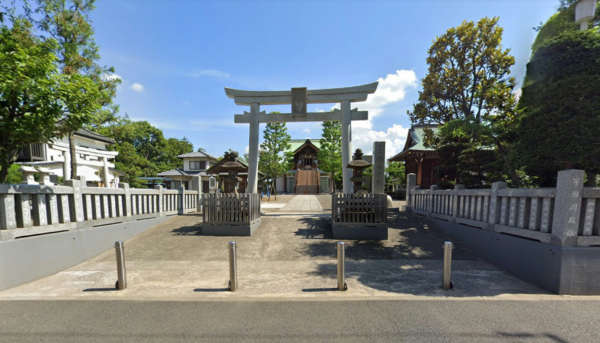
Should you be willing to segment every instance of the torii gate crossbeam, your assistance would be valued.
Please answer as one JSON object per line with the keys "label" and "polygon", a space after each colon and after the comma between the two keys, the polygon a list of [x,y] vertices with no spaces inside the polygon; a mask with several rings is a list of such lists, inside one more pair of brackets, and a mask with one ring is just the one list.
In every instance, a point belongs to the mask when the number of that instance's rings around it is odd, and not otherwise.
{"label": "torii gate crossbeam", "polygon": [[[352,87],[330,89],[308,90],[304,88],[293,88],[289,91],[248,91],[225,88],[225,93],[229,98],[233,98],[236,104],[250,106],[250,112],[234,115],[234,123],[249,123],[249,164],[247,193],[256,193],[258,177],[258,152],[259,124],[269,122],[301,122],[338,120],[342,122],[342,153],[343,175],[343,193],[352,193],[352,185],[350,181],[352,170],[347,168],[351,154],[351,120],[368,120],[368,111],[351,110],[351,102],[358,102],[365,101],[369,95],[375,92],[378,82]],[[340,103],[340,109],[329,112],[306,113],[306,107],[307,103]],[[260,105],[280,105],[282,104],[292,104],[292,112],[285,114],[269,114],[260,111]]]}

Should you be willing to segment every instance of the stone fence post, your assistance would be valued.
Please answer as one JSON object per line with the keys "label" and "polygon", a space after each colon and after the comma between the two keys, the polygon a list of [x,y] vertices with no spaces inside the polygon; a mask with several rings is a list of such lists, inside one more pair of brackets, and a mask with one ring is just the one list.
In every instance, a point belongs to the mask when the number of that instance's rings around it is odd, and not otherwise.
{"label": "stone fence post", "polygon": [[185,212],[185,186],[182,184],[181,183],[178,189],[179,192],[178,197],[178,213],[179,215],[183,215]]}
{"label": "stone fence post", "polygon": [[551,243],[558,245],[569,246],[576,246],[580,219],[580,211],[582,204],[583,183],[585,171],[572,169],[559,171],[557,181],[557,185],[554,206],[554,212],[551,235]]}
{"label": "stone fence post", "polygon": [[427,209],[428,216],[432,216],[430,215],[434,212],[435,202],[435,197],[433,193],[433,191],[437,190],[440,188],[436,185],[431,185],[428,194],[429,194],[429,198],[427,203],[428,208]]}
{"label": "stone fence post", "polygon": [[458,218],[459,208],[459,198],[458,191],[464,189],[464,185],[460,184],[455,184],[454,189],[452,192],[452,208],[451,206],[452,215],[451,213],[452,218],[452,222],[456,222],[457,216]]}
{"label": "stone fence post", "polygon": [[131,195],[130,188],[128,183],[120,183],[120,188],[121,186],[124,190],[124,197],[125,197],[124,201],[125,207],[125,211],[124,209],[125,216],[129,217],[133,214],[132,210]]}
{"label": "stone fence post", "polygon": [[72,187],[73,191],[73,201],[70,205],[70,209],[72,216],[75,220],[75,222],[82,222],[85,220],[84,211],[82,191],[82,184],[81,180],[74,179],[65,181],[65,184]]}
{"label": "stone fence post", "polygon": [[157,212],[157,213],[159,216],[163,216],[164,214],[163,194],[163,189],[162,185],[155,185],[155,187],[154,188],[158,190]]}
{"label": "stone fence post", "polygon": [[499,190],[507,188],[507,183],[500,181],[492,183],[491,187],[490,196],[490,205],[488,219],[489,229],[494,231],[494,225],[499,222],[499,216],[501,212],[500,208],[501,204],[499,200],[498,193]]}
{"label": "stone fence post", "polygon": [[0,194],[0,230],[15,229],[17,224],[16,215],[15,198],[14,194],[8,194],[8,189],[12,186],[8,185],[0,185],[0,191],[4,194]]}
{"label": "stone fence post", "polygon": [[416,190],[416,174],[414,173],[410,173],[407,175],[406,196],[407,208],[412,209],[413,203],[412,205],[411,199],[411,195],[415,188]]}

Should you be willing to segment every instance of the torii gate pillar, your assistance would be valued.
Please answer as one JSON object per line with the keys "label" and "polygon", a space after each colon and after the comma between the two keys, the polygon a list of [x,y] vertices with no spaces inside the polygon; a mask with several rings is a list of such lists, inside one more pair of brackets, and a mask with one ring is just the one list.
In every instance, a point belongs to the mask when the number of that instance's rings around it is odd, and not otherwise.
{"label": "torii gate pillar", "polygon": [[352,142],[351,131],[351,110],[349,101],[344,101],[341,103],[342,119],[341,123],[342,137],[342,141],[341,148],[342,152],[343,182],[343,193],[353,193],[353,185],[351,181],[352,173],[352,169],[347,167],[351,159]]}
{"label": "torii gate pillar", "polygon": [[251,106],[251,120],[249,124],[249,156],[248,175],[246,193],[257,193],[258,171],[258,160],[259,138],[259,123],[258,116],[260,108],[260,104],[254,102]]}

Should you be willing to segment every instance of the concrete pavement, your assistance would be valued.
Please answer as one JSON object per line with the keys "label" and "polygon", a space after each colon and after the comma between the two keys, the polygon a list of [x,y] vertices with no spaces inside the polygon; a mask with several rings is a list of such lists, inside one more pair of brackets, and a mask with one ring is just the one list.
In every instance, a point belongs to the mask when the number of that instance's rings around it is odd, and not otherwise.
{"label": "concrete pavement", "polygon": [[417,219],[402,214],[391,226],[388,240],[379,242],[347,241],[346,256],[346,273],[349,290],[345,292],[332,291],[336,284],[335,253],[335,240],[331,239],[328,216],[323,214],[290,215],[276,211],[265,211],[261,226],[252,237],[237,237],[240,291],[233,293],[226,291],[228,276],[227,242],[233,238],[199,235],[200,217],[190,215],[173,217],[166,222],[125,243],[129,289],[117,292],[111,290],[116,280],[115,257],[112,250],[84,263],[51,276],[0,293],[0,299],[189,299],[198,300],[208,298],[296,298],[319,299],[365,297],[414,298],[434,296],[445,297],[474,297],[489,296],[507,298],[525,298],[550,296],[543,291],[517,279],[480,260],[459,246],[454,251],[454,288],[451,292],[440,289],[442,263],[441,258],[443,238]]}

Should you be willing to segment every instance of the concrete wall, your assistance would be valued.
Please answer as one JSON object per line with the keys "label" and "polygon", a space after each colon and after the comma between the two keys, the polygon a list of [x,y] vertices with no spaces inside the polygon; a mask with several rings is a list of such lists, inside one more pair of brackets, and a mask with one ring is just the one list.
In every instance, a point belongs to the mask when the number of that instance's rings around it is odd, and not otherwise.
{"label": "concrete wall", "polygon": [[596,247],[569,247],[540,242],[493,231],[480,229],[429,217],[427,220],[435,230],[439,231],[451,238],[457,246],[463,246],[493,264],[526,281],[552,292],[560,294],[585,295],[600,295],[600,249]]}
{"label": "concrete wall", "polygon": [[126,240],[142,232],[167,219],[169,217],[159,217],[143,220],[136,220],[122,223],[63,232],[4,241],[0,241],[0,290],[6,289],[50,275],[80,263],[105,251],[113,248],[114,242],[118,240]]}

